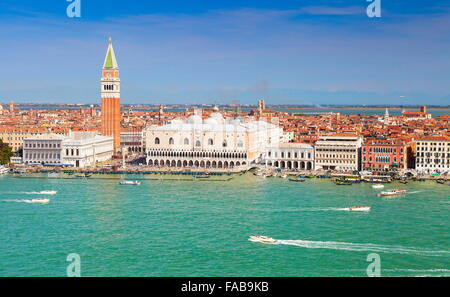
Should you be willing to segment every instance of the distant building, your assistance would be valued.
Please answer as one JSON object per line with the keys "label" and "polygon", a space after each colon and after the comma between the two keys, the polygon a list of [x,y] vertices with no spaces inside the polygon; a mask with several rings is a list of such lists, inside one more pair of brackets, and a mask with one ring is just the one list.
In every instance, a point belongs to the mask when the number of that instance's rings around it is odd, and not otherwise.
{"label": "distant building", "polygon": [[282,135],[282,129],[275,125],[262,121],[236,119],[225,119],[216,107],[215,112],[204,121],[200,115],[192,115],[187,120],[175,119],[170,124],[162,126],[155,126],[145,129],[145,142],[147,157],[147,164],[151,166],[187,168],[232,168],[236,167],[247,168],[253,163],[259,163],[268,146],[278,144]]}
{"label": "distant building", "polygon": [[[0,128],[0,138],[3,142],[8,144],[11,147],[13,152],[17,152],[23,148],[24,139],[36,137],[47,136],[53,134],[48,132],[43,132],[42,130],[36,129],[29,129],[7,128]],[[62,133],[57,135],[63,135]]]}
{"label": "distant building", "polygon": [[65,166],[83,167],[92,166],[99,162],[110,160],[113,154],[113,138],[106,136],[100,136],[93,132],[73,132],[68,135],[70,136],[54,135],[24,139],[23,163],[30,165]]}
{"label": "distant building", "polygon": [[403,111],[402,113],[406,120],[425,120],[433,118],[431,114],[427,112],[427,110],[426,106],[421,106],[420,110],[419,112],[415,112]]}
{"label": "distant building", "polygon": [[278,145],[272,146],[268,146],[265,153],[263,162],[265,165],[283,169],[314,170],[314,147],[310,145],[303,143],[281,143]]}
{"label": "distant building", "polygon": [[405,143],[399,140],[372,139],[365,142],[362,147],[362,169],[365,171],[381,171],[393,169],[397,169],[402,170],[407,168],[407,149]]}
{"label": "distant building", "polygon": [[360,151],[362,144],[362,138],[357,136],[345,136],[334,135],[332,136],[320,136],[315,147],[315,170],[356,171],[360,171]]}
{"label": "distant building", "polygon": [[442,136],[438,137],[434,136],[424,137],[416,141],[416,170],[420,172],[429,173],[441,173],[450,172],[450,137]]}
{"label": "distant building", "polygon": [[112,43],[111,37],[109,40],[109,44],[102,71],[101,86],[101,100],[102,130],[102,135],[107,136],[112,136],[114,140],[114,147],[115,151],[119,151],[120,149],[121,109],[120,100],[120,93],[121,91],[120,86],[119,69]]}

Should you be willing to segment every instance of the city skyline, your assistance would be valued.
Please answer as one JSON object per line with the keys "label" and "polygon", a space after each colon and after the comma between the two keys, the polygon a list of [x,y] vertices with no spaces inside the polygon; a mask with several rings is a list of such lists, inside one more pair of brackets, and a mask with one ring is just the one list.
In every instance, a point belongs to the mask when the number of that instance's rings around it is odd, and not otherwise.
{"label": "city skyline", "polygon": [[156,2],[122,6],[118,1],[106,9],[97,1],[82,1],[82,16],[78,19],[70,19],[65,15],[68,2],[42,1],[21,1],[20,6],[8,0],[0,5],[1,23],[0,40],[5,46],[3,71],[0,75],[0,101],[23,103],[96,103],[99,95],[98,87],[99,69],[103,62],[104,42],[109,36],[113,37],[121,68],[123,89],[121,101],[125,104],[251,104],[261,97],[266,98],[268,105],[282,104],[301,105],[344,104],[383,104],[416,105],[425,102],[436,105],[448,104],[450,97],[447,85],[450,79],[448,20],[450,9],[438,0],[432,7],[419,1],[409,1],[404,4],[382,2],[383,14],[380,19],[369,19],[365,13],[368,2],[353,0],[344,2],[338,1],[288,1],[282,4],[276,4],[265,1],[249,1],[245,8],[234,1],[224,4],[197,1],[188,5],[177,1],[167,4]]}

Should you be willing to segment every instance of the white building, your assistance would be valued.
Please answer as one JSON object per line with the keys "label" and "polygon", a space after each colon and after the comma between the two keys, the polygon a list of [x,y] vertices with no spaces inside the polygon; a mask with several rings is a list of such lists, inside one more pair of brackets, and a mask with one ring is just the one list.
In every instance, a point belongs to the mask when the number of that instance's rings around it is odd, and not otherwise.
{"label": "white building", "polygon": [[111,159],[113,154],[113,137],[100,136],[93,132],[71,132],[68,136],[56,135],[44,136],[33,138],[28,138],[24,140],[23,162],[29,165],[67,166],[83,167],[95,165],[98,162],[106,161]]}
{"label": "white building", "polygon": [[332,136],[320,136],[315,146],[315,170],[356,171],[360,171],[360,151],[362,144],[362,138],[357,136],[339,136],[336,135]]}
{"label": "white building", "polygon": [[272,166],[278,168],[285,169],[314,170],[314,147],[310,145],[303,143],[282,143],[276,146],[271,146],[267,147],[266,152],[264,156],[264,164],[268,166]]}
{"label": "white building", "polygon": [[261,121],[238,119],[225,119],[216,107],[214,114],[204,121],[200,115],[192,115],[186,120],[176,119],[167,125],[147,128],[145,132],[145,141],[147,156],[147,164],[151,166],[159,166],[185,168],[221,168],[248,167],[253,163],[260,162],[267,146],[278,144],[282,135],[282,129],[276,125]]}
{"label": "white building", "polygon": [[441,173],[450,172],[450,137],[443,137],[425,137],[421,139],[416,141],[416,147],[417,151],[416,156],[416,171],[424,173]]}

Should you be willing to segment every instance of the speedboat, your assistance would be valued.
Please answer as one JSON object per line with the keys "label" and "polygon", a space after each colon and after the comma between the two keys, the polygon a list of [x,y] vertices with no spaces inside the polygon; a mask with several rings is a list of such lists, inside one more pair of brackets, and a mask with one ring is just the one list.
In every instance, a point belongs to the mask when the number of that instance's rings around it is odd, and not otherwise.
{"label": "speedboat", "polygon": [[371,207],[362,206],[358,206],[356,207],[352,207],[351,206],[350,211],[361,212],[369,212],[371,209]]}
{"label": "speedboat", "polygon": [[30,201],[33,203],[42,204],[48,204],[50,203],[50,199],[34,199]]}
{"label": "speedboat", "polygon": [[274,244],[278,241],[270,237],[264,236],[251,236],[248,241],[255,242],[266,244]]}
{"label": "speedboat", "polygon": [[39,194],[46,195],[56,195],[57,193],[57,191],[42,191],[40,192],[39,193]]}
{"label": "speedboat", "polygon": [[377,185],[373,185],[372,188],[375,189],[383,189],[385,186],[381,184],[375,184]]}
{"label": "speedboat", "polygon": [[382,197],[397,196],[398,196],[402,195],[407,194],[407,190],[399,189],[395,189],[393,190],[385,191],[380,193],[379,195]]}
{"label": "speedboat", "polygon": [[305,182],[306,180],[302,178],[290,178],[289,181],[294,182]]}
{"label": "speedboat", "polygon": [[123,185],[133,185],[138,186],[142,183],[138,181],[122,181],[118,184]]}

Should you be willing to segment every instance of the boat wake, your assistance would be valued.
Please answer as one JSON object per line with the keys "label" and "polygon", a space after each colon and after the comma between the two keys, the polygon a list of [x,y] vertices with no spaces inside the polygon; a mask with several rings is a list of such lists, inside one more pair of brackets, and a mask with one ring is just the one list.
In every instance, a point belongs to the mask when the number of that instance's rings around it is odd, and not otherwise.
{"label": "boat wake", "polygon": [[295,212],[300,212],[309,211],[313,212],[330,211],[351,211],[351,208],[343,208],[330,207],[326,208],[305,208],[288,210],[286,211]]}
{"label": "boat wake", "polygon": [[389,253],[406,254],[414,254],[426,256],[450,256],[450,251],[435,251],[420,249],[398,246],[392,246],[372,244],[359,244],[355,243],[335,242],[306,241],[306,240],[277,240],[276,244],[283,245],[289,245],[311,249],[321,249],[344,250],[348,251],[371,252]]}
{"label": "boat wake", "polygon": [[411,192],[406,193],[408,194],[414,194],[422,192],[420,191],[415,191]]}

